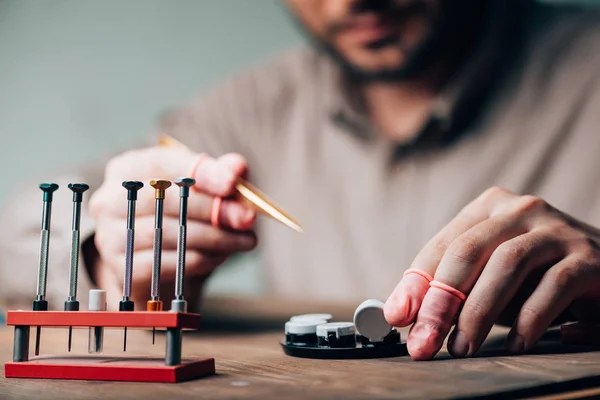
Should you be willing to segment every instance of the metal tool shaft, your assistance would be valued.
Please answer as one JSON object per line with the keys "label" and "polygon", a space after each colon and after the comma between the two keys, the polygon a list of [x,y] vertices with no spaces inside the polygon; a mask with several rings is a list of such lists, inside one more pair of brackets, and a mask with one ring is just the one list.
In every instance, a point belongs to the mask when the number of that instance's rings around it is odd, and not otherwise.
{"label": "metal tool shaft", "polygon": [[126,246],[125,269],[123,292],[123,299],[128,301],[131,297],[132,287],[133,263],[134,244],[135,230],[135,215],[136,205],[135,200],[129,200],[128,203],[127,229],[126,238]]}
{"label": "metal tool shaft", "polygon": [[[133,265],[135,228],[135,220],[137,193],[144,185],[141,181],[125,181],[121,184],[128,192],[127,199],[128,199],[127,222],[126,247],[125,264],[123,287],[123,298],[119,305],[119,311],[134,311],[134,303],[131,299],[132,293]],[[127,335],[127,327],[124,327],[124,334],[123,351],[126,351]]]}
{"label": "metal tool shaft", "polygon": [[70,258],[69,283],[69,290],[67,302],[65,305],[65,310],[73,310],[73,308],[78,308],[78,303],[75,305],[68,305],[67,303],[76,303],[77,292],[78,274],[80,247],[80,232],[81,210],[83,195],[90,187],[86,184],[81,184],[77,183],[68,185],[69,189],[73,192],[73,205],[72,228],[72,236]]}
{"label": "metal tool shaft", "polygon": [[70,258],[69,289],[68,301],[72,301],[76,300],[77,294],[78,269],[80,242],[80,224],[81,206],[81,202],[74,202],[73,213],[72,232],[72,236]]}
{"label": "metal tool shaft", "polygon": [[[52,207],[53,193],[60,187],[54,183],[43,183],[38,186],[43,192],[43,207],[41,233],[41,241],[40,260],[38,270],[36,294],[36,298],[33,302],[33,311],[48,311],[48,303],[45,299],[49,256],[50,234],[51,215]],[[35,356],[39,355],[41,335],[41,326],[36,326],[35,351]]]}
{"label": "metal tool shaft", "polygon": [[159,300],[160,292],[160,279],[161,267],[162,245],[163,208],[163,199],[156,199],[155,231],[154,235],[153,254],[152,284],[151,289],[151,300]]}
{"label": "metal tool shaft", "polygon": [[[162,245],[163,211],[163,205],[165,197],[165,192],[167,188],[171,186],[171,182],[166,180],[151,180],[150,185],[155,188],[156,209],[155,212],[155,226],[153,250],[153,264],[152,273],[151,294],[151,298],[147,303],[147,311],[162,311],[163,306],[160,300],[160,285],[161,267]],[[153,328],[152,342],[154,345],[156,328]]]}
{"label": "metal tool shaft", "polygon": [[[86,184],[77,183],[67,185],[73,193],[73,206],[72,229],[72,236],[70,258],[69,283],[69,290],[67,299],[64,306],[64,311],[79,311],[79,303],[77,300],[77,294],[78,274],[80,247],[80,233],[81,207],[83,199],[83,195],[90,187]],[[70,325],[68,335],[68,350],[70,353],[72,341],[72,327]]]}
{"label": "metal tool shaft", "polygon": [[51,214],[52,205],[51,201],[44,201],[43,206],[42,224],[41,233],[41,246],[40,259],[38,273],[36,299],[41,301],[45,299],[46,292],[49,250],[49,249]]}
{"label": "metal tool shaft", "polygon": [[195,184],[195,180],[191,178],[178,178],[174,181],[180,188],[179,222],[179,226],[177,242],[177,263],[175,285],[175,296],[171,303],[171,311],[178,312],[187,312],[187,303],[184,299],[184,284],[186,261],[187,224],[188,199],[190,192],[190,187]]}
{"label": "metal tool shaft", "polygon": [[180,209],[179,226],[177,246],[177,266],[175,286],[175,295],[177,300],[183,300],[183,291],[185,271],[186,253],[187,231],[187,204],[188,200],[187,197],[181,197],[180,202]]}
{"label": "metal tool shaft", "polygon": [[195,180],[192,178],[178,178],[174,181],[180,188],[179,222],[179,228],[177,242],[177,264],[175,286],[175,300],[172,304],[172,310],[181,311],[185,311],[186,306],[185,305],[183,293],[184,291],[184,284],[186,260],[187,225],[188,200],[190,192],[190,188],[195,184]]}

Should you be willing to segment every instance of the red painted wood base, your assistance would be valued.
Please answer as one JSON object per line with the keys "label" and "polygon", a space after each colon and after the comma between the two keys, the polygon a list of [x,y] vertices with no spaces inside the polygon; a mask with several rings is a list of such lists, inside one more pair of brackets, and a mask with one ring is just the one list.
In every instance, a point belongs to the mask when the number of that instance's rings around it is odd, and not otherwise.
{"label": "red painted wood base", "polygon": [[27,326],[56,327],[80,326],[85,327],[97,326],[108,327],[130,327],[134,328],[153,327],[199,329],[201,324],[201,316],[197,314],[165,311],[149,312],[145,311],[129,312],[113,312],[109,311],[101,312],[75,311],[8,311],[6,324],[10,326],[18,325]]}
{"label": "red painted wood base", "polygon": [[120,381],[174,383],[198,378],[215,374],[215,363],[213,358],[182,360],[182,364],[177,366],[165,366],[164,359],[152,358],[89,357],[41,357],[25,362],[6,362],[5,367],[5,377],[11,378],[56,379],[83,380]]}

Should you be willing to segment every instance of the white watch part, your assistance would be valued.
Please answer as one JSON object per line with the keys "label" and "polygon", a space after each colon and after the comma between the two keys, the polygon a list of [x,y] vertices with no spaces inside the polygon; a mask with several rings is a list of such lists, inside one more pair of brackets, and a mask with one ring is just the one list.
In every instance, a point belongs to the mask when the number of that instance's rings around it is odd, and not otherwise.
{"label": "white watch part", "polygon": [[313,313],[315,314],[309,314],[297,315],[290,317],[290,321],[296,322],[301,321],[320,320],[324,320],[328,322],[333,318],[331,314],[317,313]]}
{"label": "white watch part", "polygon": [[353,320],[357,331],[363,336],[367,338],[372,342],[381,342],[392,331],[392,326],[386,322],[383,310],[384,303],[378,300],[373,299],[369,299],[360,304],[355,311]]}
{"label": "white watch part", "polygon": [[288,334],[304,335],[305,334],[315,334],[316,332],[317,326],[328,322],[326,320],[322,320],[314,319],[315,320],[297,321],[291,321],[286,322],[285,327],[285,333]]}
{"label": "white watch part", "polygon": [[335,333],[337,338],[339,338],[342,336],[355,335],[355,328],[353,323],[349,322],[334,322],[330,323],[322,324],[317,326],[317,336],[323,337],[327,337],[329,333]]}

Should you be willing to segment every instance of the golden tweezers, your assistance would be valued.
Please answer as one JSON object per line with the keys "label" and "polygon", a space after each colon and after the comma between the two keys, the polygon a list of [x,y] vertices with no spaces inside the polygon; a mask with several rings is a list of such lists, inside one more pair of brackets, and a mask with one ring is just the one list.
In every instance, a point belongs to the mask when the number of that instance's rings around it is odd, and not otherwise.
{"label": "golden tweezers", "polygon": [[[257,188],[248,182],[241,178],[238,178],[235,189],[247,201],[258,211],[268,216],[298,232],[304,232],[301,226],[297,221],[275,204],[275,202],[269,198]],[[159,141],[159,146],[164,147],[177,147],[187,149],[187,146],[168,135],[162,134]]]}

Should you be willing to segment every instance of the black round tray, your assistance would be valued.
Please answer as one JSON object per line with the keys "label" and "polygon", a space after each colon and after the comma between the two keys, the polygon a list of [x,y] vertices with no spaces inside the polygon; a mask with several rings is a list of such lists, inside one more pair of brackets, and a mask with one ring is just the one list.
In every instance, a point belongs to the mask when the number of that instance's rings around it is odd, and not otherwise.
{"label": "black round tray", "polygon": [[407,347],[405,343],[400,343],[391,345],[371,346],[363,347],[359,344],[354,348],[336,348],[318,347],[296,346],[288,344],[283,339],[280,343],[285,353],[290,356],[303,358],[324,359],[358,359],[381,358],[388,358],[408,355]]}

